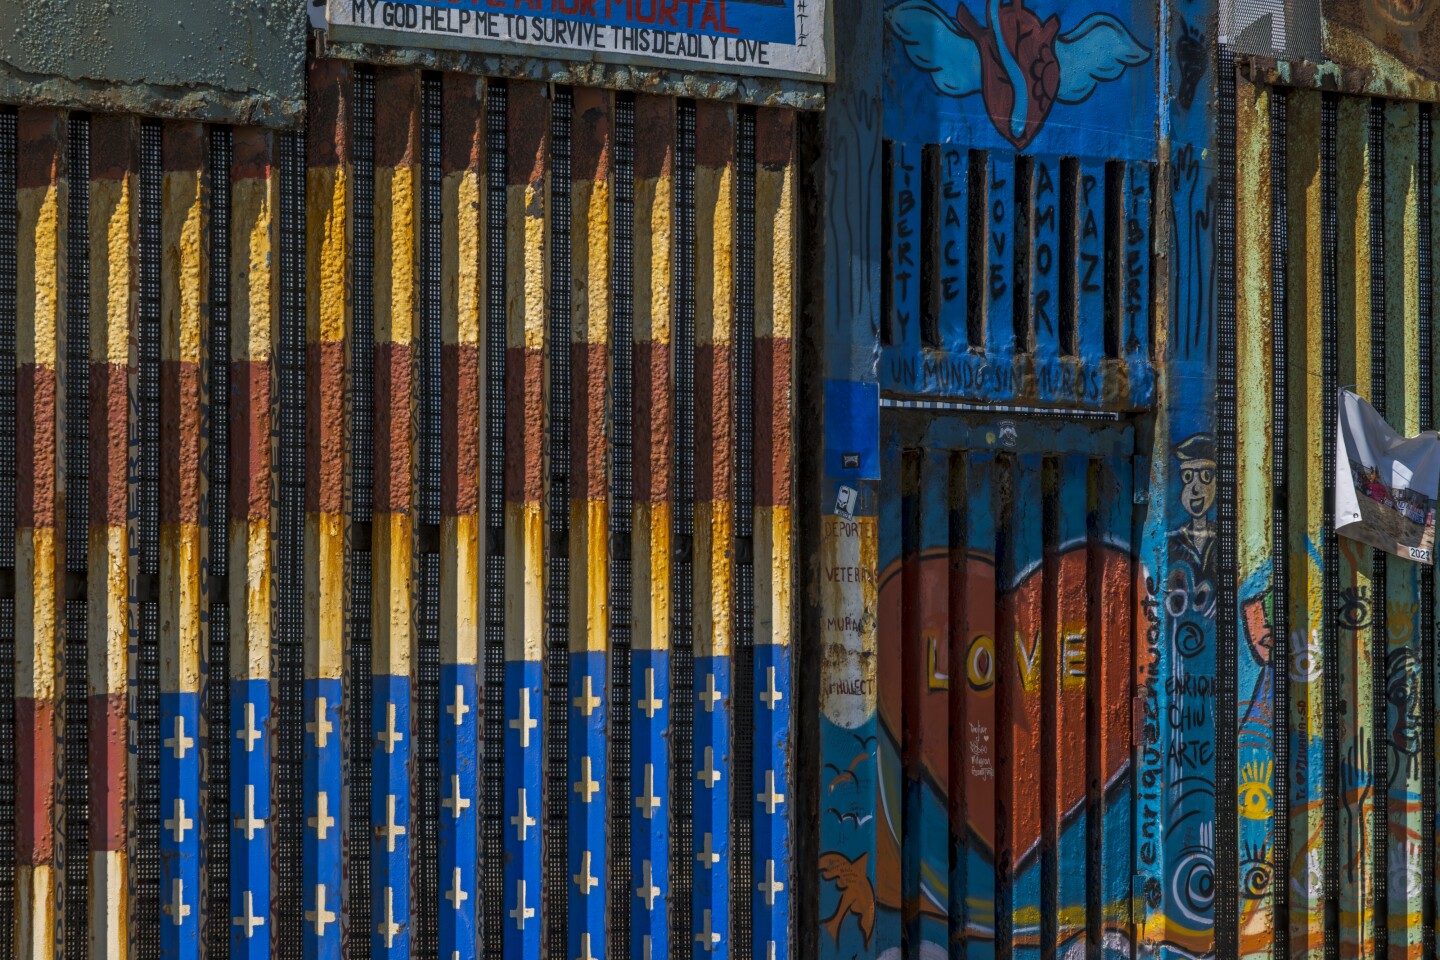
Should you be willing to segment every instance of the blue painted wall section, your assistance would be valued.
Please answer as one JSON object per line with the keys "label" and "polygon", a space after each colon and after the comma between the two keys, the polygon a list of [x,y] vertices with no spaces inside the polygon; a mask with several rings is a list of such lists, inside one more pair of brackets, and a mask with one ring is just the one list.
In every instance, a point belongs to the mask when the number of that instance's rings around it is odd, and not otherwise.
{"label": "blue painted wall section", "polygon": [[230,793],[231,907],[231,956],[249,960],[269,957],[270,887],[270,744],[267,735],[270,730],[270,683],[265,680],[231,681],[230,766],[235,787]]}
{"label": "blue painted wall section", "polygon": [[928,0],[896,0],[885,7],[884,138],[892,144],[887,162],[890,218],[882,257],[890,286],[881,322],[887,348],[880,369],[882,386],[894,393],[981,402],[1020,402],[1065,407],[1147,408],[1153,400],[1150,341],[1151,171],[1157,156],[1157,27],[1154,4],[1133,2],[1057,3],[1022,0],[959,3],[952,11]]}
{"label": "blue painted wall section", "polygon": [[[853,409],[827,382],[819,560],[822,653],[818,943],[822,957],[878,957],[893,951],[945,951],[961,937],[970,956],[1095,944],[1105,955],[1207,956],[1215,949],[1215,712],[1202,706],[1215,680],[1215,116],[1210,95],[1213,3],[970,1],[953,8],[925,0],[897,0],[883,5],[884,59],[862,44],[836,54],[842,69],[826,116],[826,380],[879,381],[883,407],[878,488],[836,470],[830,417]],[[987,403],[1132,414],[1135,430],[1118,445],[1090,434],[1027,436],[1038,428]],[[1085,769],[1105,785],[1099,794],[1066,799],[1065,733],[1053,715],[1091,717]],[[1067,700],[1063,636],[1071,617],[1089,618],[1088,663],[1071,677],[1086,696]],[[937,608],[927,560],[958,552],[974,573]],[[964,749],[930,751],[914,712],[967,738]],[[1029,687],[1026,650],[1058,659],[1056,688]],[[1066,613],[1066,590],[1086,583],[1105,594],[1100,607]],[[915,434],[915,418],[949,416],[969,434]],[[1014,778],[1033,776],[1050,791],[1034,816]],[[1032,742],[1020,720],[1035,698],[1036,723],[1056,741]],[[912,492],[901,477],[914,450],[928,450]],[[1059,600],[1028,599],[1044,582],[1060,584]],[[1082,863],[1085,882],[1046,879]],[[946,495],[959,507],[945,538]],[[868,12],[840,5],[864,30]]]}
{"label": "blue painted wall section", "polygon": [[1155,956],[1201,956],[1215,949],[1215,753],[1215,712],[1202,707],[1205,689],[1214,689],[1216,666],[1215,594],[1216,576],[1214,457],[1215,453],[1216,270],[1214,253],[1216,120],[1212,98],[1214,3],[1198,1],[1166,5],[1168,57],[1161,74],[1167,99],[1160,118],[1168,156],[1173,234],[1162,239],[1169,271],[1169,315],[1157,317],[1165,387],[1159,394],[1149,459],[1148,505],[1141,538],[1142,605],[1149,625],[1136,655],[1140,718],[1140,791],[1137,798],[1137,892],[1143,912],[1141,948]]}
{"label": "blue painted wall section", "polygon": [[[874,42],[883,29],[883,7],[868,0],[843,0],[835,5],[835,20],[852,26],[835,32],[835,62],[841,65],[828,105],[822,194],[824,239],[823,314],[813,335],[826,385],[820,415],[823,421],[820,477],[801,477],[806,486],[799,502],[814,498],[819,514],[818,569],[821,587],[813,615],[819,620],[818,759],[808,789],[816,793],[816,929],[799,931],[802,944],[812,937],[819,958],[874,958],[895,944],[878,928],[876,893],[878,775],[875,654],[876,622],[877,481],[863,477],[876,471],[846,469],[842,453],[870,451],[879,465],[878,406],[882,212],[882,90],[885,70],[881,44]],[[868,400],[873,411],[856,412],[856,403]]]}

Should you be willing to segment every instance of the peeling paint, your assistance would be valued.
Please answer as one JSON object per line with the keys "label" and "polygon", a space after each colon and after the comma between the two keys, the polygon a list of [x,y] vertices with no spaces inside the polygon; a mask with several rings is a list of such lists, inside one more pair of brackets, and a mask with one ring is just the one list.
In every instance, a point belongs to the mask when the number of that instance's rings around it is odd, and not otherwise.
{"label": "peeling paint", "polygon": [[306,14],[303,0],[274,0],[261,4],[232,0],[216,4],[170,5],[138,0],[31,0],[0,5],[0,100],[38,106],[143,114],[218,122],[290,125],[303,115],[306,44]]}

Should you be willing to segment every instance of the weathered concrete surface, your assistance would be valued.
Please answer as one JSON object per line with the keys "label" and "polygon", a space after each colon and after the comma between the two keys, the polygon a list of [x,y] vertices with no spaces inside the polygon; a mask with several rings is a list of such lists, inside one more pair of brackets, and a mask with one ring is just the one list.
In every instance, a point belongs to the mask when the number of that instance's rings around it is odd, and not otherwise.
{"label": "weathered concrete surface", "polygon": [[1342,63],[1368,65],[1381,72],[1402,73],[1408,70],[1430,79],[1440,76],[1440,23],[1435,14],[1440,5],[1432,0],[1331,0],[1326,4],[1327,32],[1326,52],[1329,58]]}
{"label": "weathered concrete surface", "polygon": [[324,56],[384,65],[455,72],[568,85],[610,88],[646,94],[724,100],[761,106],[816,110],[825,106],[825,86],[815,82],[783,78],[714,74],[608,62],[570,62],[527,56],[514,56],[441,48],[434,45],[400,46],[330,39],[323,51]]}
{"label": "weathered concrete surface", "polygon": [[157,4],[147,0],[22,0],[0,4],[0,100],[12,103],[127,112],[213,121],[278,125],[292,123],[303,114],[306,19],[304,0],[222,0],[216,3]]}

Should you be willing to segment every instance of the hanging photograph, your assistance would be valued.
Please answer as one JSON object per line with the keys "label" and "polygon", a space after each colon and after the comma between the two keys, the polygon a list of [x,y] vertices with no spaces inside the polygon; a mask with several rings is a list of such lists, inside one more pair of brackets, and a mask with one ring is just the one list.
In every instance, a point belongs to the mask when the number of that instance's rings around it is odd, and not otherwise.
{"label": "hanging photograph", "polygon": [[1437,488],[1440,484],[1440,440],[1433,430],[1408,439],[1397,434],[1372,406],[1352,391],[1340,393],[1336,462],[1335,521],[1338,534],[1419,563],[1433,564]]}

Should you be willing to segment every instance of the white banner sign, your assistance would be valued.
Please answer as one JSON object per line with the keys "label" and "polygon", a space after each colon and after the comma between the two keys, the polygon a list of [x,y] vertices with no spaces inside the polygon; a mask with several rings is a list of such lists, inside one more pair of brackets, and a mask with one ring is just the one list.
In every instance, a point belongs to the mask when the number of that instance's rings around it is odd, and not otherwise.
{"label": "white banner sign", "polygon": [[327,0],[328,29],[337,40],[351,39],[546,57],[569,61],[586,60],[653,65],[687,70],[786,76],[822,80],[829,76],[827,0],[415,0]]}
{"label": "white banner sign", "polygon": [[1440,437],[1434,430],[1409,439],[1399,436],[1370,404],[1351,391],[1340,391],[1336,454],[1335,525],[1337,533],[1404,558],[1433,565],[1437,494],[1440,490]]}

